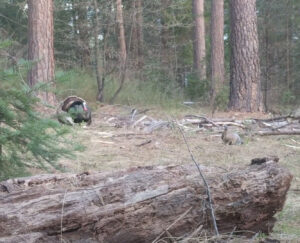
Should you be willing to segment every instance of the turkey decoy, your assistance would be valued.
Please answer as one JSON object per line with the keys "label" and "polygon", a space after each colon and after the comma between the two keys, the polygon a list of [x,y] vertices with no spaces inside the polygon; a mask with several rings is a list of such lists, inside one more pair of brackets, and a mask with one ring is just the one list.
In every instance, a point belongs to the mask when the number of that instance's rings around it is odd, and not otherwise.
{"label": "turkey decoy", "polygon": [[86,122],[88,126],[89,125],[90,125],[92,121],[90,108],[88,107],[86,101],[79,97],[75,96],[69,96],[62,102],[57,111],[58,120],[62,123],[70,125],[72,125],[75,123],[79,123]]}

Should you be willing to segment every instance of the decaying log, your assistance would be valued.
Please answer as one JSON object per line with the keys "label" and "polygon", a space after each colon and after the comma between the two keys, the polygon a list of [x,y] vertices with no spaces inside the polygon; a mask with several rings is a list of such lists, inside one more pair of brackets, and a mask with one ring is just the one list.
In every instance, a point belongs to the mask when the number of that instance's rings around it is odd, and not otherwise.
{"label": "decaying log", "polygon": [[[5,181],[0,184],[0,242],[133,242],[151,242],[159,236],[171,235],[175,237],[191,235],[199,227],[208,230],[212,229],[205,188],[197,170],[193,164],[192,165],[174,166],[138,167],[116,172],[97,173],[42,175]],[[214,206],[217,224],[220,232],[230,232],[234,229],[266,232],[272,228],[274,223],[273,214],[282,209],[292,176],[289,172],[274,161],[269,161],[260,165],[252,165],[226,173],[222,169],[205,167],[200,167],[209,185]]]}

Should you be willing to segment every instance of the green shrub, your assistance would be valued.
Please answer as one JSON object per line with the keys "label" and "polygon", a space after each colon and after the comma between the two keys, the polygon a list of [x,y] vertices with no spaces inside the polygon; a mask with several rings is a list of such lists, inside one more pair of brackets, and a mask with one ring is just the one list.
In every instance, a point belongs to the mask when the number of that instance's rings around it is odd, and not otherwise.
{"label": "green shrub", "polygon": [[[182,103],[183,99],[181,95],[179,90],[175,88],[173,84],[164,85],[157,80],[148,81],[142,81],[134,79],[126,81],[121,91],[117,97],[115,103],[130,105],[157,105],[163,107],[173,107],[180,103]],[[108,102],[112,96],[119,86],[118,80],[114,79],[108,79],[104,89],[104,101]]]}
{"label": "green shrub", "polygon": [[52,167],[60,169],[56,162],[60,157],[72,155],[71,148],[67,146],[65,135],[68,133],[68,129],[57,122],[47,118],[42,118],[33,109],[38,101],[32,94],[24,89],[18,89],[11,88],[9,89],[0,89],[0,115],[1,119],[0,134],[0,181],[11,177],[28,175],[26,168],[33,167],[47,170]]}
{"label": "green shrub", "polygon": [[[121,91],[115,100],[115,103],[127,105],[150,105],[171,106],[175,106],[179,103],[182,103],[183,99],[180,89],[174,83],[174,81],[164,78],[164,73],[155,71],[148,69],[146,69],[144,73],[146,80],[139,80],[136,78],[131,78],[129,71],[125,82]],[[71,70],[65,71],[60,69],[56,71],[56,93],[58,98],[62,99],[70,95],[76,95],[82,97],[90,103],[95,103],[97,92],[97,85],[95,77],[81,70]],[[106,77],[104,88],[104,102],[108,103],[118,88],[120,84],[118,76],[111,75]]]}
{"label": "green shrub", "polygon": [[5,70],[0,72],[1,79],[0,88],[0,180],[4,180],[12,177],[29,175],[29,168],[36,168],[46,170],[53,168],[61,170],[63,169],[58,165],[57,160],[62,157],[68,157],[72,156],[75,149],[76,144],[69,142],[66,136],[70,132],[69,128],[60,124],[56,121],[49,118],[43,117],[35,111],[35,107],[40,103],[34,94],[37,88],[31,89],[25,84],[18,81],[18,75]]}
{"label": "green shrub", "polygon": [[226,110],[228,106],[229,100],[229,88],[228,86],[224,86],[217,95],[216,97],[214,106],[220,110]]}
{"label": "green shrub", "polygon": [[199,80],[199,79],[196,74],[189,74],[187,78],[187,85],[185,89],[185,93],[187,97],[193,100],[207,100],[207,95],[209,92],[209,84],[208,80]]}
{"label": "green shrub", "polygon": [[296,101],[296,97],[292,91],[290,90],[285,90],[282,95],[282,103],[285,105],[292,104]]}
{"label": "green shrub", "polygon": [[56,94],[59,99],[63,99],[68,96],[75,95],[81,97],[89,102],[93,102],[96,100],[97,92],[97,86],[96,79],[90,74],[81,70],[73,70],[75,69],[65,71],[61,69],[58,69],[55,74],[56,88]]}

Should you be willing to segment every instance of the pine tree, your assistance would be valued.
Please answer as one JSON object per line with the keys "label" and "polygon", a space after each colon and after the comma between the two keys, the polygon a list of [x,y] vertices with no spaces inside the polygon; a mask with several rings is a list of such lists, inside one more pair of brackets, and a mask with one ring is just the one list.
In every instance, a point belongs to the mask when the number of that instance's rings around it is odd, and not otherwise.
{"label": "pine tree", "polygon": [[39,100],[34,93],[40,91],[41,87],[36,86],[32,89],[26,84],[17,80],[18,75],[10,72],[7,70],[3,70],[0,73],[1,84],[0,82],[0,181],[11,177],[28,175],[28,168],[36,168],[46,170],[53,168],[57,169],[61,169],[57,162],[60,157],[68,157],[72,156],[75,147],[68,142],[66,135],[70,132],[69,128],[63,126],[53,119],[43,117],[35,111],[35,107],[39,104]]}

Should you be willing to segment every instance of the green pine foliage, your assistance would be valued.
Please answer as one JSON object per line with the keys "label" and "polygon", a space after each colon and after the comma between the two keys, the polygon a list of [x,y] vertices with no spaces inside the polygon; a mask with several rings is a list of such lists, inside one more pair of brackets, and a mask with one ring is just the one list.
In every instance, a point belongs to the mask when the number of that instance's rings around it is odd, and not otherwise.
{"label": "green pine foliage", "polygon": [[18,75],[9,70],[5,70],[0,72],[0,164],[0,181],[13,177],[29,175],[29,168],[35,168],[48,171],[52,169],[62,170],[57,162],[60,157],[72,157],[75,150],[75,144],[70,143],[68,139],[70,129],[60,124],[55,120],[48,118],[42,117],[35,109],[39,103],[39,99],[35,95],[35,89],[31,89],[25,84],[18,81]]}
{"label": "green pine foliage", "polygon": [[22,88],[20,89],[10,88],[0,90],[0,146],[1,150],[0,159],[0,181],[11,177],[27,175],[27,168],[32,167],[47,170],[51,168],[60,169],[56,161],[63,156],[68,156],[72,155],[70,147],[66,146],[66,135],[68,131],[66,127],[62,126],[57,122],[51,119],[41,117],[38,113],[33,110],[38,101],[30,90]]}

